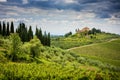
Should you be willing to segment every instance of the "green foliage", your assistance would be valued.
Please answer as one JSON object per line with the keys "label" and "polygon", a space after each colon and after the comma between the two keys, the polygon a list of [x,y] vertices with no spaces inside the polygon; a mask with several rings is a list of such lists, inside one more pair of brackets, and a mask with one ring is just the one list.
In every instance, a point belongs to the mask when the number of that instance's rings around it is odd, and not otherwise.
{"label": "green foliage", "polygon": [[67,37],[73,34],[71,33],[73,32],[69,32],[65,34],[65,37]]}
{"label": "green foliage", "polygon": [[11,52],[9,53],[11,53],[11,57],[12,61],[16,61],[17,59],[17,57],[20,53],[20,48],[22,44],[22,43],[19,36],[17,35],[19,34],[11,34],[10,36],[11,44],[10,48]]}
{"label": "green foliage", "polygon": [[9,22],[7,22],[7,30],[6,35],[9,36],[10,34],[9,26]]}
{"label": "green foliage", "polygon": [[3,28],[2,35],[5,36],[6,36],[6,25],[4,21],[3,24]]}
{"label": "green foliage", "polygon": [[33,32],[31,27],[30,25],[28,32],[28,40],[29,42],[32,38],[33,40]]}
{"label": "green foliage", "polygon": [[41,56],[40,55],[40,47],[42,46],[39,40],[40,39],[37,39],[36,37],[30,41],[31,47],[30,48],[30,52],[33,58]]}
{"label": "green foliage", "polygon": [[72,51],[82,56],[89,57],[90,58],[99,60],[103,62],[112,64],[118,66],[120,66],[119,63],[120,65],[120,60],[119,62],[120,58],[119,60],[120,55],[120,51],[119,53],[120,47],[120,39],[119,39],[117,40],[116,40],[109,42],[102,43],[96,44],[90,46],[82,47],[74,49],[72,49]]}
{"label": "green foliage", "polygon": [[36,26],[36,30],[35,34],[37,37],[41,42],[44,46],[50,46],[50,40],[51,42],[50,38],[50,34],[49,32],[47,36],[46,30],[43,35],[42,32],[41,27],[39,30]]}
{"label": "green foliage", "polygon": [[0,63],[7,63],[8,61],[3,52],[2,53],[0,49]]}
{"label": "green foliage", "polygon": [[18,30],[16,30],[20,37],[22,42],[24,42],[28,41],[28,39],[27,28],[24,23],[20,23],[18,28],[16,29]]}
{"label": "green foliage", "polygon": [[21,63],[15,63],[1,64],[0,62],[0,79],[11,80],[19,80],[17,79],[22,80],[49,80],[47,79],[52,80],[104,80],[102,79],[107,80],[114,80],[112,79],[118,80],[120,79],[119,74],[119,72],[105,71],[100,70],[94,67],[89,67],[89,68],[86,66],[80,66],[80,67],[75,69],[74,67],[70,66],[62,67],[61,65],[57,64],[43,64],[27,63],[29,64]]}
{"label": "green foliage", "polygon": [[[0,35],[5,36],[9,36],[11,34],[9,33],[14,33],[14,25],[12,21],[11,23],[11,27],[9,27],[9,22],[7,22],[7,26],[6,27],[6,22],[3,21],[3,25],[1,24],[1,20],[0,23]],[[10,28],[10,29],[9,30],[9,28]]]}
{"label": "green foliage", "polygon": [[2,35],[2,25],[0,20],[0,35]]}
{"label": "green foliage", "polygon": [[[119,74],[120,68],[109,64],[108,63],[104,63],[98,60],[96,60],[82,56],[73,52],[68,51],[52,46],[51,47],[43,46],[40,41],[36,36],[28,42],[25,42],[23,45],[22,42],[21,42],[19,37],[17,34],[14,34],[10,35],[10,40],[9,38],[7,39],[1,37],[0,40],[2,44],[2,46],[0,46],[0,61],[4,63],[0,63],[0,79],[11,80],[11,79],[18,80],[27,80],[31,79],[34,80],[39,79],[44,80],[48,79],[51,80],[62,80],[60,79],[69,80],[76,80],[80,79],[81,80],[88,79],[92,80],[97,79],[101,79],[110,80],[114,79],[119,80]],[[10,61],[9,57],[7,60],[6,54],[9,53],[9,51],[5,52],[5,51],[9,49],[11,52],[10,51],[11,57],[10,55],[11,59],[13,54],[14,56],[15,54],[13,61],[17,61],[13,63]],[[117,41],[113,41],[114,44],[120,43],[118,39]],[[69,40],[69,38],[66,39]],[[119,50],[119,48],[116,49]],[[14,53],[11,53],[12,51]],[[6,45],[7,44],[8,44],[10,45]],[[4,60],[5,62],[2,61]],[[8,46],[8,48],[6,47]],[[10,62],[8,62],[9,60]],[[13,49],[14,48],[16,49]],[[5,64],[6,63],[8,64]]]}
{"label": "green foliage", "polygon": [[12,20],[11,24],[11,28],[10,29],[11,33],[14,33],[14,24]]}
{"label": "green foliage", "polygon": [[96,35],[91,34],[91,35],[82,36],[81,34],[76,34],[72,35],[69,37],[63,38],[65,37],[59,38],[52,38],[51,41],[51,45],[53,45],[57,47],[59,47],[63,49],[69,49],[69,48],[81,46],[90,44],[95,43],[99,43],[107,41],[111,39],[120,37],[119,35],[114,34],[100,33],[96,33]]}

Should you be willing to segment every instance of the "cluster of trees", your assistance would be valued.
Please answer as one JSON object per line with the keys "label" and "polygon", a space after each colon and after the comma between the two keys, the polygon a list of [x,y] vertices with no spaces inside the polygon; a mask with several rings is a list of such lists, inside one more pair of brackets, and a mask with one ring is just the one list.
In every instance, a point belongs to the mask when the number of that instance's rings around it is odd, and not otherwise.
{"label": "cluster of trees", "polygon": [[45,30],[44,34],[42,34],[42,32],[41,27],[39,30],[36,26],[36,30],[35,34],[44,46],[50,46],[50,33],[47,34]]}
{"label": "cluster of trees", "polygon": [[[16,32],[14,30],[14,24],[12,21],[10,26],[9,22],[5,23],[3,20],[3,25],[0,21],[0,35],[5,36],[9,36],[10,34],[11,33],[18,33],[20,38],[22,42],[27,42],[31,40],[31,38],[32,40],[34,35],[33,34],[32,28],[30,25],[28,30],[26,26],[24,23],[20,23],[18,27],[16,28]],[[36,26],[36,30],[35,34],[44,46],[50,46],[50,33],[47,34],[45,30],[44,34],[42,34],[42,30],[37,28]]]}
{"label": "cluster of trees", "polygon": [[20,23],[17,29],[16,28],[16,33],[18,33],[20,37],[22,42],[27,42],[31,40],[32,38],[33,40],[33,33],[31,25],[27,31],[27,29],[26,25],[24,23]]}
{"label": "cluster of trees", "polygon": [[67,37],[73,34],[72,33],[71,31],[67,33],[63,36]]}
{"label": "cluster of trees", "polygon": [[92,34],[101,33],[101,30],[100,29],[92,28],[88,33],[88,34]]}
{"label": "cluster of trees", "polygon": [[9,36],[11,34],[9,33],[14,33],[14,26],[13,22],[11,22],[11,26],[9,22],[5,23],[3,20],[3,24],[0,20],[0,35],[5,36]]}

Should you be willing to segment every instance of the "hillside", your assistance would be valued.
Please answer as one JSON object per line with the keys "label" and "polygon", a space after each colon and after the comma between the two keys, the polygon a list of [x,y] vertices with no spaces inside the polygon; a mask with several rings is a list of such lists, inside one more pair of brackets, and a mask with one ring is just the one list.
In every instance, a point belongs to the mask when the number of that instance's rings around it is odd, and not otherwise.
{"label": "hillside", "polygon": [[77,47],[86,45],[96,43],[100,43],[108,41],[115,38],[119,38],[120,36],[115,34],[107,33],[103,33],[105,32],[101,33],[96,33],[95,35],[91,34],[88,35],[78,34],[77,33],[69,36],[67,37],[63,37],[57,38],[59,37],[55,38],[52,38],[51,43],[53,46],[59,47],[63,49],[67,49]]}
{"label": "hillside", "polygon": [[35,37],[31,40],[29,42],[21,43],[19,36],[17,34],[13,34],[9,36],[11,37],[5,37],[7,38],[1,37],[0,40],[0,79],[11,80],[47,80],[45,79],[54,80],[76,80],[80,79],[81,80],[90,80],[88,79],[95,80],[102,80],[104,79],[111,80],[113,79],[118,80],[120,79],[119,74],[120,68],[116,66],[106,63],[104,63],[98,60],[94,60],[90,58],[84,57],[80,55],[70,51],[63,50],[63,49],[52,46],[51,47],[43,46],[40,41],[37,37]]}
{"label": "hillside", "polygon": [[80,47],[73,48],[69,49],[69,50],[74,52],[79,55],[82,56],[93,59],[103,61],[101,62],[107,63],[111,63],[113,65],[120,66],[120,37],[119,39],[113,40],[106,42],[94,44]]}

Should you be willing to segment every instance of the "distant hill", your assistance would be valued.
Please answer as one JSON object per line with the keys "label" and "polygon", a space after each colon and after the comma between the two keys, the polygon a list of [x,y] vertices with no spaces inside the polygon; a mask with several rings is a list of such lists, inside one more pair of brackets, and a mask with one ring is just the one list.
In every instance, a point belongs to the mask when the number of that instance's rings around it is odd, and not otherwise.
{"label": "distant hill", "polygon": [[80,30],[77,29],[75,34],[73,34],[70,32],[65,34],[65,37],[56,37],[52,38],[51,43],[53,46],[59,47],[63,49],[68,49],[74,47],[86,45],[94,43],[98,43],[111,40],[111,39],[118,38],[120,37],[120,35],[109,33],[104,32],[99,29],[94,28],[90,30],[90,29],[86,27],[81,30],[79,29]]}

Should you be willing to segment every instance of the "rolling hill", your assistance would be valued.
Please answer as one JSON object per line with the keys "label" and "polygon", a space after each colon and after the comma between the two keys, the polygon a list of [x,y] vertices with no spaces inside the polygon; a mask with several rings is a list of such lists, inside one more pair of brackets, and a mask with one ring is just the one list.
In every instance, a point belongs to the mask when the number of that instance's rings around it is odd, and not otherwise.
{"label": "rolling hill", "polygon": [[98,43],[90,45],[79,47],[69,49],[69,50],[74,52],[79,55],[82,56],[90,58],[97,60],[99,60],[106,63],[110,63],[117,66],[120,66],[120,39],[116,39],[111,41],[100,43]]}

